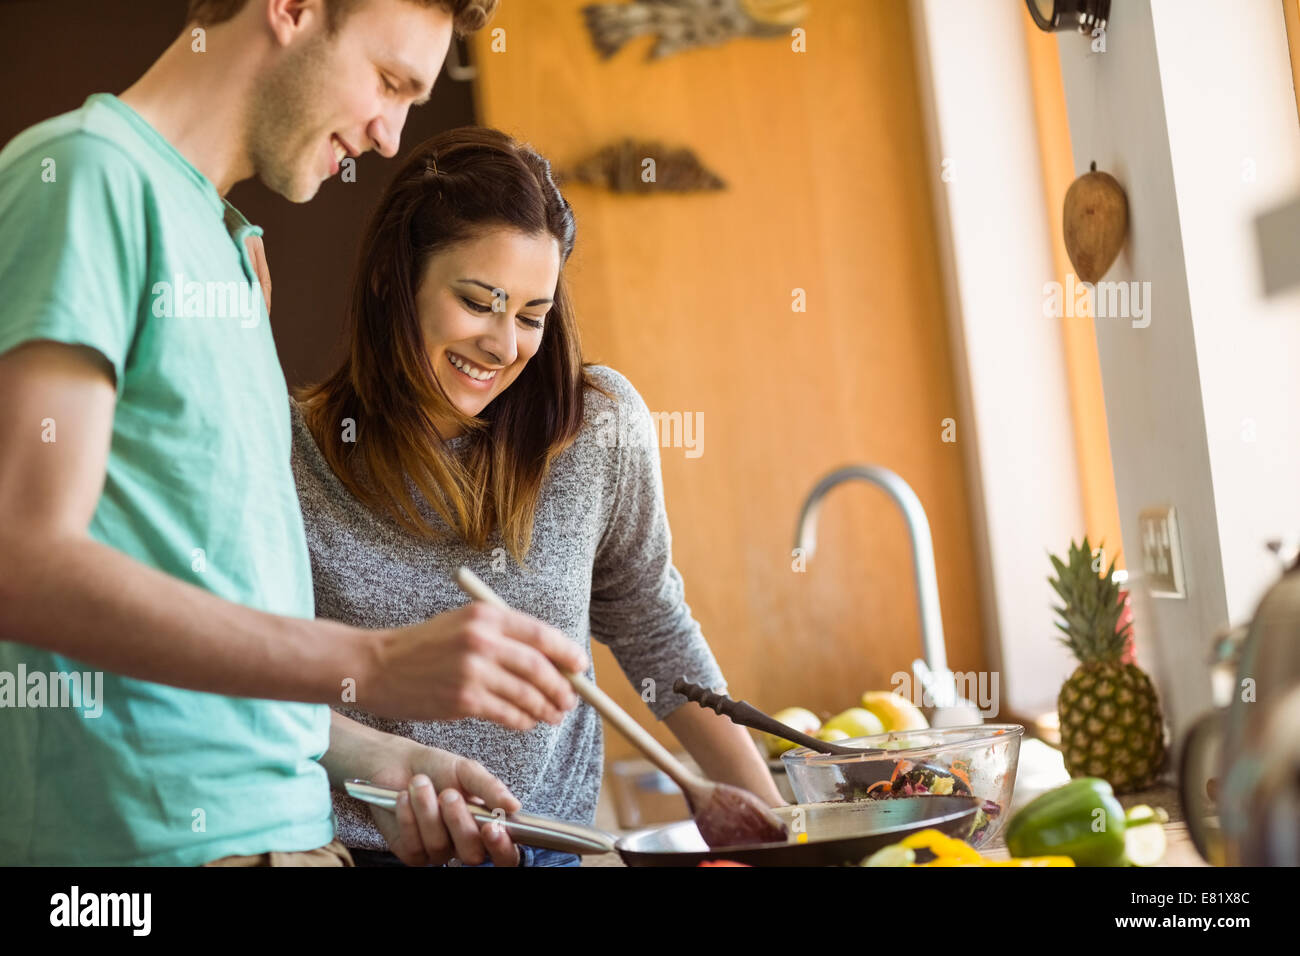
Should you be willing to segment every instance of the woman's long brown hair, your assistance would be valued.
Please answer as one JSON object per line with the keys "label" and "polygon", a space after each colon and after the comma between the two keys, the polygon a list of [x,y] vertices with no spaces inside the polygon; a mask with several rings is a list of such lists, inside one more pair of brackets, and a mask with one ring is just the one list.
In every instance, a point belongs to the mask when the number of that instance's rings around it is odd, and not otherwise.
{"label": "woman's long brown hair", "polygon": [[[352,347],[339,368],[326,381],[297,391],[306,422],[332,471],[354,496],[373,511],[388,515],[412,533],[433,539],[439,534],[417,507],[417,496],[428,502],[452,530],[477,551],[485,548],[495,530],[520,565],[529,548],[536,504],[550,463],[576,438],[583,421],[584,389],[599,387],[584,370],[577,327],[563,273],[576,236],[573,212],[553,181],[547,160],[498,130],[466,126],[438,134],[415,149],[387,189],[362,241],[348,317]],[[532,236],[551,235],[560,245],[561,271],[539,349],[510,386],[474,418],[460,413],[440,386],[427,353],[416,306],[417,290],[430,257],[452,244],[504,226]],[[469,439],[463,462],[448,448],[434,421],[457,421]]]}

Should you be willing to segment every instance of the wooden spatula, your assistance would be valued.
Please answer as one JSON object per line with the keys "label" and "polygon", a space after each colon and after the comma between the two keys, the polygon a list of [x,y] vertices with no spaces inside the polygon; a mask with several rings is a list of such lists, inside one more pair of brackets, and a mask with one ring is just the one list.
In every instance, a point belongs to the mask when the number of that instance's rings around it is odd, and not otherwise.
{"label": "wooden spatula", "polygon": [[[754,794],[737,787],[710,781],[690,771],[607,695],[582,675],[562,671],[577,693],[682,789],[702,838],[712,848],[785,841],[786,827],[764,802]],[[457,584],[469,597],[504,608],[508,606],[480,578],[467,568],[461,567],[457,574]]]}

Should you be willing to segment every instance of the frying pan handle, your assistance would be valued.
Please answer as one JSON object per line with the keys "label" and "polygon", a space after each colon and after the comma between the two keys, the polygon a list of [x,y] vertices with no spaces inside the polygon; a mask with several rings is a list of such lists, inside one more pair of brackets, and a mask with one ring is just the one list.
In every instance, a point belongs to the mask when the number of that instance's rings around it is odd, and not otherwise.
{"label": "frying pan handle", "polygon": [[[521,812],[502,816],[474,804],[467,803],[466,807],[472,818],[481,824],[497,823],[503,827],[515,843],[579,854],[602,854],[616,851],[616,836],[596,828]],[[344,782],[345,791],[354,798],[390,810],[395,808],[399,791],[377,786],[367,780],[349,779]]]}
{"label": "frying pan handle", "polygon": [[836,754],[854,754],[860,751],[831,744],[801,732],[768,716],[743,700],[738,701],[680,678],[674,682],[673,691],[704,707],[730,719],[736,724],[769,733],[821,753]]}

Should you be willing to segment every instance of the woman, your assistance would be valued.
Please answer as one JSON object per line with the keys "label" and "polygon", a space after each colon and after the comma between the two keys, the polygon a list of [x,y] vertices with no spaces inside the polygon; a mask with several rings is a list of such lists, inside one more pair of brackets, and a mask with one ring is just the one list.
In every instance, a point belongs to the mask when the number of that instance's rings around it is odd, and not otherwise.
{"label": "woman", "polygon": [[[548,161],[498,131],[466,127],[438,135],[415,150],[386,192],[364,239],[350,310],[351,351],[330,379],[300,392],[295,410],[294,464],[311,553],[318,615],[376,628],[416,621],[466,603],[453,580],[458,566],[469,566],[509,604],[558,628],[587,650],[590,635],[610,646],[626,676],[709,774],[782,802],[746,730],[670,692],[675,677],[722,689],[725,681],[684,600],[682,581],[672,562],[655,435],[646,405],[628,381],[612,369],[583,363],[575,319],[562,274],[575,240],[574,215],[552,180]],[[341,708],[347,716],[380,729],[476,759],[506,783],[528,811],[589,824],[594,816],[602,768],[601,718],[582,704],[556,725],[529,726],[521,714],[439,723],[392,722]],[[339,834],[361,864],[393,862],[368,807],[336,795]],[[466,864],[518,862],[520,855],[509,843],[480,843],[454,835],[458,859]],[[575,866],[572,855],[524,849],[523,863]]]}

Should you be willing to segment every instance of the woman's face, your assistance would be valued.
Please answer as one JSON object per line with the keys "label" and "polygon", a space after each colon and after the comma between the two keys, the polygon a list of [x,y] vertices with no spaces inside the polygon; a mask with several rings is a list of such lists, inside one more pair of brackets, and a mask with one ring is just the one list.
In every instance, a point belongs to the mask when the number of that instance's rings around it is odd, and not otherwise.
{"label": "woman's face", "polygon": [[559,276],[560,262],[559,243],[550,234],[530,235],[510,228],[497,228],[451,246],[430,258],[415,300],[428,354],[439,383],[460,412],[474,417],[513,382],[540,347]]}

